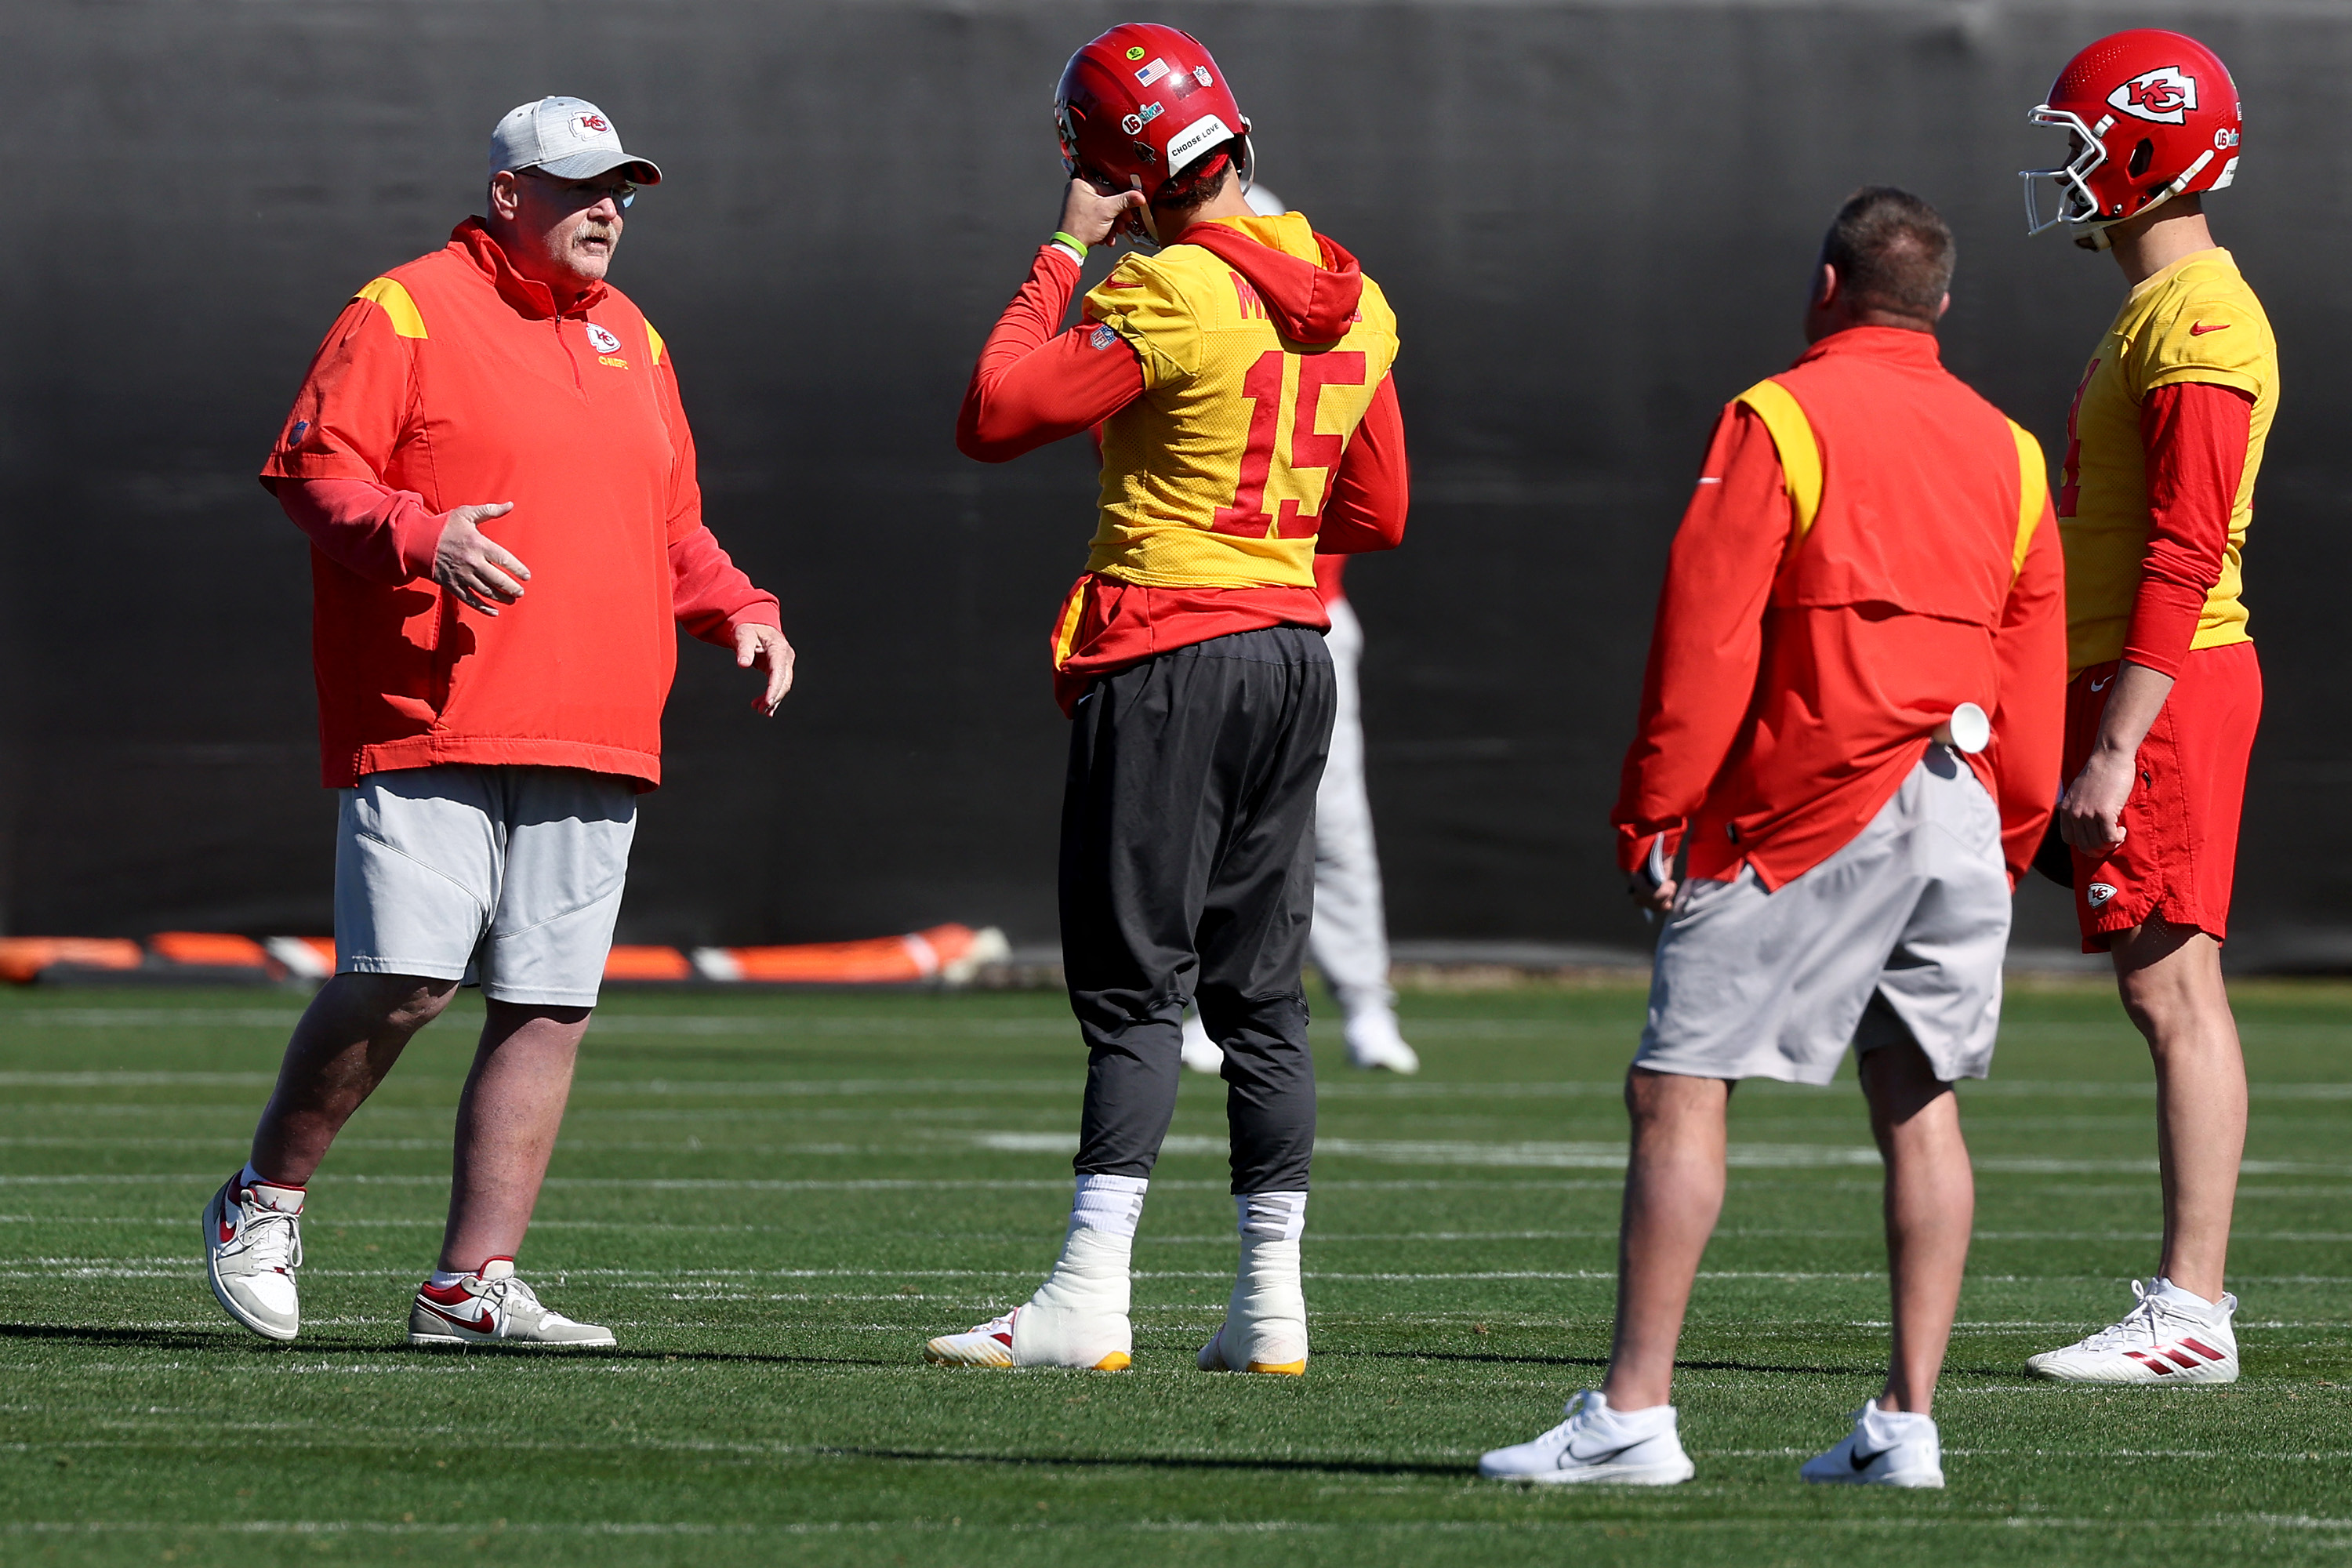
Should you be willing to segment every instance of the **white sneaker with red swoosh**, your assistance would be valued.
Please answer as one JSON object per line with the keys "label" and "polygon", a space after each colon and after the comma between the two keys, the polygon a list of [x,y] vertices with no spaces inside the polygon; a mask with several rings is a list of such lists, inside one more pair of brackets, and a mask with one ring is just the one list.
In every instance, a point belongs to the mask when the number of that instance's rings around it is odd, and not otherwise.
{"label": "white sneaker with red swoosh", "polygon": [[208,1279],[217,1300],[234,1320],[253,1331],[281,1342],[296,1339],[299,1326],[299,1293],[292,1271],[303,1262],[299,1221],[303,1201],[300,1189],[271,1185],[261,1191],[244,1184],[241,1172],[232,1176],[208,1201],[203,1217]]}
{"label": "white sneaker with red swoosh", "polygon": [[2227,1384],[2238,1380],[2240,1366],[2231,1319],[2238,1300],[2226,1292],[2218,1303],[2209,1303],[2161,1279],[2131,1282],[2137,1304],[2122,1321],[2074,1344],[2030,1357],[2025,1365],[2033,1375],[2067,1383],[2166,1384]]}
{"label": "white sneaker with red swoosh", "polygon": [[534,1348],[606,1348],[616,1342],[609,1328],[577,1322],[541,1305],[531,1288],[515,1275],[511,1258],[494,1258],[486,1263],[478,1273],[467,1275],[446,1287],[422,1285],[414,1302],[409,1325],[409,1342],[415,1346],[478,1345]]}

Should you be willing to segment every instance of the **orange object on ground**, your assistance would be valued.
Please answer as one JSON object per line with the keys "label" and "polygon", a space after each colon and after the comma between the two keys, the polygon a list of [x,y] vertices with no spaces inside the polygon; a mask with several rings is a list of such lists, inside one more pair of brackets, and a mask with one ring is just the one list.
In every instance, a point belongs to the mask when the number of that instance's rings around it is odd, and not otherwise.
{"label": "orange object on ground", "polygon": [[980,930],[952,923],[903,935],[842,942],[696,950],[695,966],[706,978],[777,984],[914,984],[936,978],[957,984],[969,980],[981,964],[1003,958],[1008,950],[1003,933],[992,927]]}
{"label": "orange object on ground", "polygon": [[272,961],[262,944],[247,937],[227,933],[163,932],[150,939],[149,950],[168,963],[221,968],[268,968]]}
{"label": "orange object on ground", "polygon": [[104,970],[127,970],[140,968],[144,957],[137,942],[127,939],[24,937],[0,939],[0,980],[16,984],[31,984],[43,970],[58,963]]}
{"label": "orange object on ground", "polygon": [[604,973],[606,980],[646,981],[676,981],[694,978],[695,969],[685,953],[674,947],[643,945],[615,945],[609,950]]}

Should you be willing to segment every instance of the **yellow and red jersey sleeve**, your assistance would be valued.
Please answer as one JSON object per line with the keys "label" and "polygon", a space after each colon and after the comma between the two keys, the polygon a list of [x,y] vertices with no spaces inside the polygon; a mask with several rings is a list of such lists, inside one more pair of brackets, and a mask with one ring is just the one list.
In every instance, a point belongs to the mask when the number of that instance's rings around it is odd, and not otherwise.
{"label": "yellow and red jersey sleeve", "polygon": [[[2067,452],[2058,506],[2068,577],[2069,666],[2075,670],[2120,658],[2136,637],[2156,668],[2176,658],[2162,605],[2149,604],[2138,634],[2133,631],[2145,587],[2161,599],[2207,573],[2201,562],[2185,578],[2178,562],[2154,562],[2165,536],[2202,541],[2219,525],[2224,536],[2187,645],[2191,650],[2249,640],[2242,594],[2242,553],[2261,460],[2280,392],[2275,339],[2262,307],[2226,251],[2213,248],[2180,259],[2134,288],[2088,363],[2069,412]],[[2164,390],[2202,385],[2246,400],[2243,454],[2234,462],[2191,463],[2206,479],[2182,488],[2179,463],[2164,478],[2168,494],[2155,494],[2155,469],[2188,451],[2159,452],[2155,443],[2213,425],[2211,416],[2229,415],[2229,446],[2239,445],[2231,407],[2200,399],[2184,426],[2176,409],[2152,404]],[[2225,518],[2193,515],[2220,509]]]}

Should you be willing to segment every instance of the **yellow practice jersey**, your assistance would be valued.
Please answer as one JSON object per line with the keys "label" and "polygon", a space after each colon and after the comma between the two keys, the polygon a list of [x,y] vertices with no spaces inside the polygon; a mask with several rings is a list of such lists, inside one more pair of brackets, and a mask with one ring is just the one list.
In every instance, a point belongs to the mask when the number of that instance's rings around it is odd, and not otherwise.
{"label": "yellow practice jersey", "polygon": [[[1130,255],[1086,299],[1086,317],[1131,343],[1141,364],[1144,391],[1102,426],[1100,518],[1087,570],[1118,581],[1151,587],[1309,586],[1320,514],[1339,461],[1398,353],[1395,319],[1378,287],[1365,278],[1355,310],[1337,342],[1307,342],[1284,334],[1284,312],[1238,268],[1201,245],[1178,242],[1154,255]],[[1323,254],[1306,217],[1291,214],[1217,220],[1297,260],[1321,266]]]}
{"label": "yellow practice jersey", "polygon": [[2134,288],[2084,372],[2069,415],[2069,441],[2057,508],[2066,565],[2070,669],[2077,670],[2123,656],[2152,524],[2140,420],[2144,399],[2159,386],[2206,382],[2236,389],[2253,399],[2246,461],[2232,507],[2221,574],[2207,598],[2190,647],[2199,649],[2250,640],[2242,594],[2242,555],[2260,462],[2279,395],[2276,345],[2267,317],[2227,251],[2215,247],[2184,258]]}

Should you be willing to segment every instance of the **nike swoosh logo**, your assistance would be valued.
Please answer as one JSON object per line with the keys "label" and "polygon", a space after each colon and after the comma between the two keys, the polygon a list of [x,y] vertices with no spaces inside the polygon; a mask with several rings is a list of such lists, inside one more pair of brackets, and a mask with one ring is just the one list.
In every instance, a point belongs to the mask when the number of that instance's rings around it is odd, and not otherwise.
{"label": "nike swoosh logo", "polygon": [[1850,1453],[1850,1462],[1853,1469],[1857,1472],[1864,1470],[1879,1458],[1893,1451],[1892,1447],[1866,1454],[1857,1447]]}
{"label": "nike swoosh logo", "polygon": [[1564,1450],[1564,1457],[1581,1464],[1602,1464],[1615,1459],[1638,1443],[1629,1443],[1613,1449],[1593,1454],[1578,1454],[1572,1447]]}
{"label": "nike swoosh logo", "polygon": [[218,1224],[218,1242],[225,1246],[234,1240],[236,1234],[234,1226],[224,1220]]}
{"label": "nike swoosh logo", "polygon": [[2115,677],[2111,676],[2104,679],[2092,681],[2089,686],[2089,689],[2095,693],[2104,690],[2107,685],[2111,684]]}
{"label": "nike swoosh logo", "polygon": [[2232,323],[2205,324],[2200,321],[2193,323],[2189,331],[2192,337],[2203,335],[2210,332],[2226,330]]}
{"label": "nike swoosh logo", "polygon": [[496,1316],[486,1309],[479,1318],[471,1320],[457,1317],[430,1301],[420,1299],[419,1304],[425,1307],[426,1310],[454,1325],[478,1333],[488,1333],[496,1329]]}

